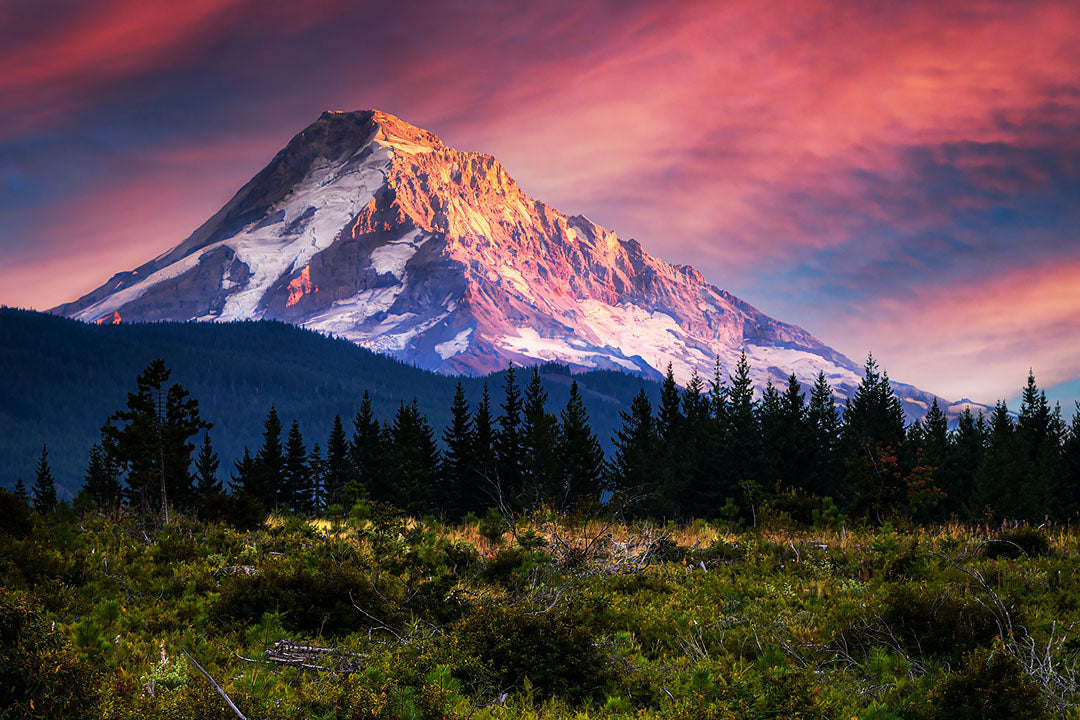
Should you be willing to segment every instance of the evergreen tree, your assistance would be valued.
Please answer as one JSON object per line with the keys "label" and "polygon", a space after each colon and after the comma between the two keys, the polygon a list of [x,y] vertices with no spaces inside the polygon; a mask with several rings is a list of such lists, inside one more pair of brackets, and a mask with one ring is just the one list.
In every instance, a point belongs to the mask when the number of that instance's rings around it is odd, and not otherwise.
{"label": "evergreen tree", "polygon": [[724,504],[727,497],[739,496],[744,508],[750,509],[750,520],[756,524],[756,510],[762,496],[761,472],[762,463],[761,433],[758,421],[749,364],[745,353],[741,353],[734,375],[729,377],[728,404],[728,418],[725,429],[723,456],[729,474],[724,483],[713,488],[705,498],[706,512],[715,515]]}
{"label": "evergreen tree", "polygon": [[43,515],[52,512],[57,506],[58,502],[54,478],[49,465],[47,447],[43,443],[41,454],[36,467],[36,474],[33,489],[33,507],[38,513]]}
{"label": "evergreen tree", "polygon": [[509,365],[504,384],[504,400],[501,406],[503,412],[497,420],[498,430],[495,438],[497,491],[503,504],[511,508],[520,509],[523,493],[523,454],[521,424],[522,403],[520,392],[516,383],[514,367]]}
{"label": "evergreen tree", "polygon": [[451,405],[451,422],[444,430],[442,438],[446,450],[442,458],[440,493],[443,507],[448,517],[458,519],[467,512],[468,502],[465,495],[475,486],[474,425],[462,383],[459,379]]}
{"label": "evergreen tree", "polygon": [[255,501],[258,496],[256,469],[256,463],[246,445],[241,459],[233,461],[234,471],[230,477],[230,488],[233,493],[243,494]]}
{"label": "evergreen tree", "polygon": [[100,445],[94,444],[90,451],[87,470],[84,479],[83,490],[98,510],[110,510],[118,507],[122,496],[122,488],[107,455],[103,451]]}
{"label": "evergreen tree", "polygon": [[401,403],[391,429],[391,464],[393,485],[395,492],[391,499],[396,506],[411,513],[423,513],[431,510],[434,504],[436,492],[435,480],[439,465],[439,455],[432,430],[427,420],[419,411],[415,398],[412,404]]}
{"label": "evergreen tree", "polygon": [[521,503],[528,508],[535,508],[543,503],[555,505],[562,500],[560,468],[557,452],[559,418],[546,410],[547,393],[543,389],[539,370],[535,365],[526,390],[523,406],[522,441],[523,464],[522,469],[524,492]]}
{"label": "evergreen tree", "polygon": [[944,509],[947,513],[954,513],[962,517],[970,517],[978,509],[973,506],[976,473],[983,461],[987,442],[987,431],[986,422],[981,412],[976,418],[969,409],[965,409],[959,416],[955,432],[951,436],[941,485],[946,494]]}
{"label": "evergreen tree", "polygon": [[886,372],[879,372],[877,363],[870,353],[864,369],[864,377],[847,403],[844,411],[842,435],[846,458],[845,485],[855,513],[879,522],[898,510],[906,500],[904,489],[904,474],[900,462],[906,432],[902,407],[891,386]]}
{"label": "evergreen tree", "polygon": [[991,415],[987,440],[987,447],[975,479],[973,506],[977,514],[989,513],[998,517],[1021,519],[1028,515],[1030,499],[1023,495],[1030,479],[1030,467],[1021,438],[1017,432],[1006,403],[998,401]]}
{"label": "evergreen tree", "polygon": [[284,491],[278,500],[280,504],[296,513],[305,513],[310,511],[311,502],[311,482],[307,460],[308,456],[298,421],[293,419],[286,441],[283,473],[284,479],[283,485]]}
{"label": "evergreen tree", "polygon": [[1052,508],[1052,499],[1058,492],[1061,449],[1065,429],[1059,409],[1051,410],[1044,391],[1040,390],[1035,380],[1033,372],[1029,371],[1016,426],[1017,438],[1021,446],[1020,451],[1026,455],[1028,466],[1025,477],[1026,502],[1018,510],[1023,513],[1020,517],[1034,521],[1042,519]]}
{"label": "evergreen tree", "polygon": [[195,459],[196,492],[201,497],[219,494],[223,491],[222,483],[216,475],[220,465],[219,457],[214,451],[211,443],[208,430],[205,430],[203,442]]}
{"label": "evergreen tree", "polygon": [[771,476],[779,488],[786,490],[808,490],[806,478],[807,471],[812,462],[814,435],[801,384],[792,373],[788,378],[787,385],[783,393],[776,396],[774,409],[766,411],[763,397],[761,419],[765,443],[764,452]]}
{"label": "evergreen tree", "polygon": [[492,491],[497,487],[497,456],[495,448],[497,434],[491,410],[491,401],[486,381],[483,386],[481,399],[474,414],[473,425],[473,440],[472,455],[474,459],[474,478],[471,485],[466,491],[466,512],[480,512],[497,500]]}
{"label": "evergreen tree", "polygon": [[682,450],[684,421],[681,405],[681,395],[674,377],[673,366],[669,363],[662,383],[655,424],[658,443],[658,455],[655,467],[657,474],[651,503],[654,514],[662,516],[681,516],[684,510],[683,504],[688,491],[689,481],[682,473],[683,465]]}
{"label": "evergreen tree", "polygon": [[768,493],[780,488],[783,483],[781,479],[787,459],[784,455],[783,440],[785,434],[781,396],[769,377],[757,408],[757,422],[761,435],[761,477],[764,491]]}
{"label": "evergreen tree", "polygon": [[569,399],[560,416],[558,440],[558,451],[562,466],[561,509],[568,509],[579,502],[599,501],[600,497],[601,481],[604,471],[604,455],[600,445],[589,424],[588,416],[576,380],[571,383]]}
{"label": "evergreen tree", "polygon": [[344,488],[349,478],[349,471],[348,444],[341,420],[340,415],[335,415],[330,435],[328,439],[324,467],[325,502],[327,507],[342,502]]}
{"label": "evergreen tree", "polygon": [[658,442],[651,404],[644,389],[640,389],[631,404],[629,412],[621,410],[622,427],[617,430],[612,442],[615,452],[609,471],[608,490],[629,500],[640,498],[645,500],[656,491],[656,471]]}
{"label": "evergreen tree", "polygon": [[824,497],[839,498],[842,478],[842,461],[839,450],[841,422],[840,415],[830,386],[823,371],[819,373],[812,390],[807,410],[807,422],[810,435],[809,448],[809,456],[805,473],[805,486],[812,493]]}
{"label": "evergreen tree", "polygon": [[165,389],[171,373],[160,358],[151,362],[136,379],[137,391],[128,394],[127,407],[113,414],[102,428],[103,449],[115,467],[126,472],[129,499],[133,507],[148,511],[160,507],[167,522],[169,502],[185,507],[192,502],[194,494],[190,469],[193,446],[188,440],[200,430],[211,427],[200,416],[197,403],[182,386],[175,384]]}
{"label": "evergreen tree", "polygon": [[1080,402],[1077,402],[1068,433],[1063,445],[1062,466],[1062,479],[1059,498],[1062,505],[1062,515],[1070,518],[1075,516],[1080,509]]}
{"label": "evergreen tree", "polygon": [[716,447],[714,441],[710,402],[703,382],[695,370],[685,388],[681,400],[683,423],[676,444],[678,464],[677,471],[682,480],[676,497],[679,507],[685,512],[691,511],[699,489],[708,485],[713,478],[716,469],[712,461]]}
{"label": "evergreen tree", "polygon": [[357,498],[366,496],[379,501],[386,501],[392,492],[388,483],[386,449],[382,428],[374,415],[371,396],[366,390],[362,399],[361,406],[354,419],[354,431],[349,447],[349,452],[352,475],[348,482],[348,495],[351,503]]}
{"label": "evergreen tree", "polygon": [[19,476],[14,489],[14,493],[25,505],[30,506],[31,502],[29,494],[21,476]]}
{"label": "evergreen tree", "polygon": [[264,421],[263,442],[255,457],[255,498],[267,507],[287,504],[287,494],[284,481],[284,469],[285,461],[284,450],[281,438],[282,424],[274,406],[272,405]]}
{"label": "evergreen tree", "polygon": [[311,495],[310,512],[316,515],[324,513],[327,506],[325,484],[325,464],[319,443],[315,443],[308,458],[308,471],[311,482]]}

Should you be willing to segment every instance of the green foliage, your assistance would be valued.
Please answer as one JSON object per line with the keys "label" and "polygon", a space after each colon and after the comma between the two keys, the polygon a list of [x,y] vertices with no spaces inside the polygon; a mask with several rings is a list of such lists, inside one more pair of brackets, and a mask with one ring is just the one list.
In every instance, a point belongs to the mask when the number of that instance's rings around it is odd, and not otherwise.
{"label": "green foliage", "polygon": [[95,717],[98,698],[98,682],[90,666],[73,655],[61,635],[54,630],[38,608],[37,599],[2,589],[0,593],[0,718],[42,718],[69,718],[73,720]]}
{"label": "green foliage", "polygon": [[980,649],[968,654],[958,672],[945,678],[933,697],[933,717],[942,720],[990,720],[998,718],[1008,718],[1018,720],[1039,720],[1050,717],[1041,696],[1040,689],[1033,679],[1024,673],[1016,659],[1010,656],[999,647],[991,651]]}
{"label": "green foliage", "polygon": [[443,649],[457,660],[461,680],[473,683],[487,683],[499,690],[522,689],[526,683],[542,698],[557,696],[574,701],[596,694],[614,673],[595,644],[594,621],[584,609],[561,606],[546,608],[524,602],[509,606],[487,601],[477,606],[451,627],[448,647]]}
{"label": "green foliage", "polygon": [[1046,532],[1029,526],[1022,526],[1001,531],[987,541],[982,549],[982,553],[985,557],[992,558],[1004,557],[1011,558],[1017,558],[1022,556],[1037,557],[1048,555],[1050,548],[1050,540]]}

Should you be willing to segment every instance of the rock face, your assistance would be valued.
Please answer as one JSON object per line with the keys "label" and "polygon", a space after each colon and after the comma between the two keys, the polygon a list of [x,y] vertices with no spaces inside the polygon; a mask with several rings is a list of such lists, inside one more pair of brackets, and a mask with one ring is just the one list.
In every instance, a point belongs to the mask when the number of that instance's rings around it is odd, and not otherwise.
{"label": "rock face", "polygon": [[[178,246],[133,271],[119,273],[94,291],[51,312],[90,322],[277,319],[340,336],[423,367],[451,373],[482,374],[514,363],[557,361],[581,368],[612,368],[658,376],[670,361],[680,382],[695,372],[711,378],[716,359],[730,372],[740,352],[746,351],[758,386],[794,373],[806,383],[823,370],[841,398],[859,382],[859,367],[800,328],[770,318],[743,301],[707,283],[691,266],[673,266],[648,254],[636,240],[625,240],[582,216],[569,216],[526,196],[494,157],[447,148],[436,136],[381,111],[326,112],[294,138],[231,201]],[[932,396],[909,386],[896,386],[910,414],[922,415]]]}

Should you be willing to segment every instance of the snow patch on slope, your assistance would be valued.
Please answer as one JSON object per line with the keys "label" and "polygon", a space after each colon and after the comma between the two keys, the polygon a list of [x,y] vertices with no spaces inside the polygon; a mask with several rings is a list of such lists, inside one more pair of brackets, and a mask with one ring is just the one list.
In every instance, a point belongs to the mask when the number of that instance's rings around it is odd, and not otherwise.
{"label": "snow patch on slope", "polygon": [[468,349],[469,341],[469,336],[473,333],[473,328],[467,328],[459,333],[453,338],[449,340],[435,345],[434,348],[437,354],[444,360],[461,353]]}
{"label": "snow patch on slope", "polygon": [[428,236],[418,240],[424,234],[422,230],[416,228],[400,238],[373,249],[370,256],[372,268],[379,274],[391,274],[400,280],[403,278],[405,266],[418,250],[431,237]]}

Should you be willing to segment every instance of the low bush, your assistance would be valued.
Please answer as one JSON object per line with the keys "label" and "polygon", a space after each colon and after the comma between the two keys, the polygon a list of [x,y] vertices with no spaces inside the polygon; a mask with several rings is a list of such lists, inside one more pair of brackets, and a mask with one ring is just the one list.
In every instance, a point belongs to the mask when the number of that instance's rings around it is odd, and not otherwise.
{"label": "low bush", "polygon": [[1015,559],[1022,556],[1035,557],[1048,555],[1050,548],[1050,540],[1046,533],[1039,529],[1028,526],[1022,526],[1017,528],[1002,531],[985,543],[982,548],[982,553],[985,557],[992,558],[1006,557]]}
{"label": "low bush", "polygon": [[977,650],[967,655],[959,671],[946,677],[933,696],[934,717],[938,720],[989,720],[1003,718],[1014,720],[1040,720],[1049,717],[1036,682],[1022,670],[1018,662],[999,647],[993,651]]}

